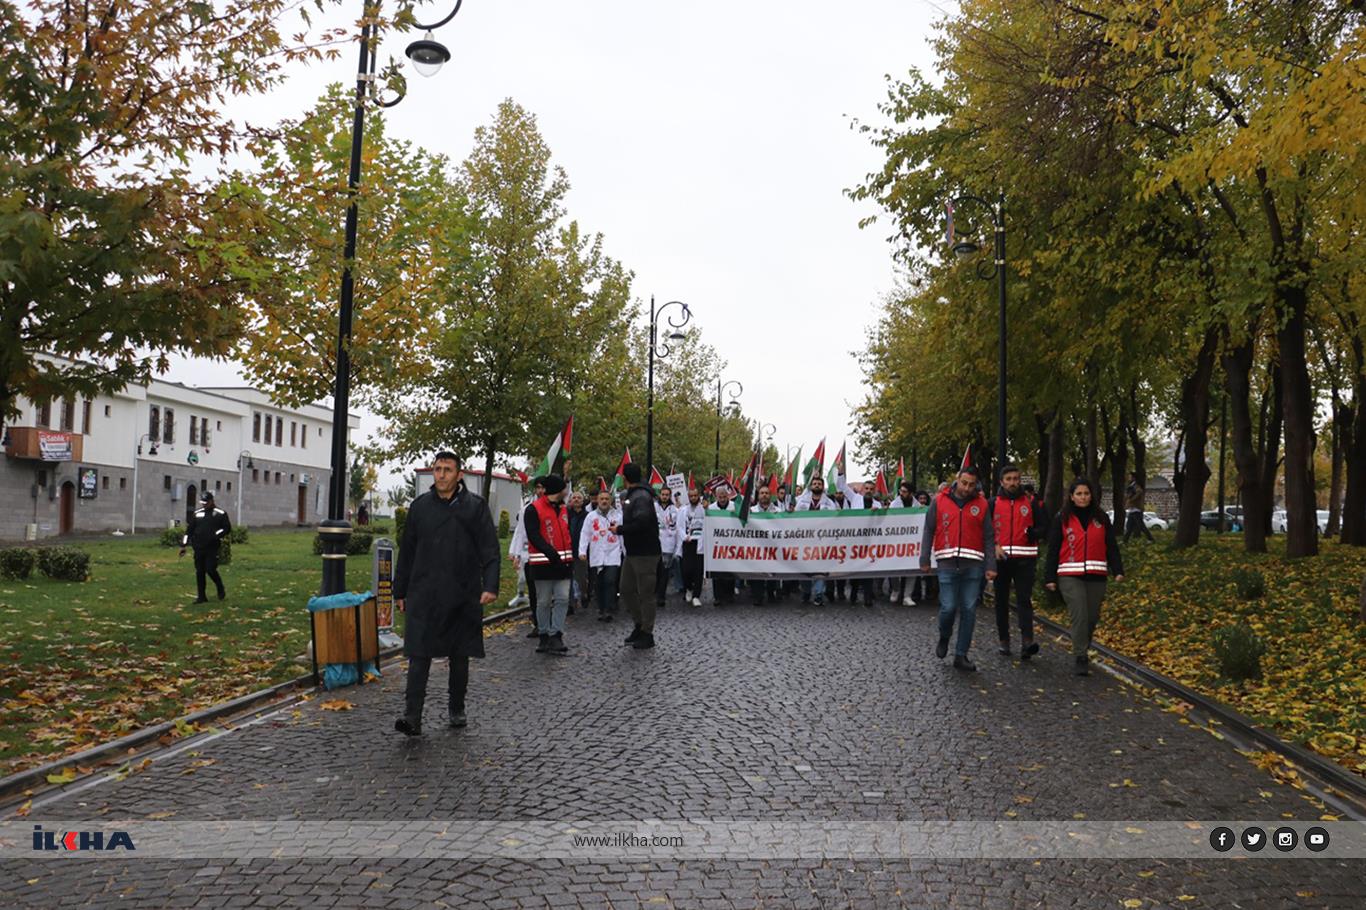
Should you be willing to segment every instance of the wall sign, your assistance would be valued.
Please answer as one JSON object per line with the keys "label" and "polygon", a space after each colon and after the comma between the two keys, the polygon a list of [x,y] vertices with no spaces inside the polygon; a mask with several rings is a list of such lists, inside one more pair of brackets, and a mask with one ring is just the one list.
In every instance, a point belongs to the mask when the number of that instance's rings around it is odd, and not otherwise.
{"label": "wall sign", "polygon": [[77,486],[78,498],[85,499],[93,499],[97,497],[98,487],[98,469],[91,467],[82,467],[78,473],[78,482]]}

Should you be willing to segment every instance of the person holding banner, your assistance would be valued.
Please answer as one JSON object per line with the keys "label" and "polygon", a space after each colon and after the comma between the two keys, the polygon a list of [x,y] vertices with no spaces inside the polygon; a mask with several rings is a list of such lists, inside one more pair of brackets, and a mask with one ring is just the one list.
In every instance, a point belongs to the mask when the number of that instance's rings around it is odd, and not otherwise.
{"label": "person holding banner", "polygon": [[499,589],[499,542],[486,500],[468,490],[461,479],[461,460],[453,452],[439,452],[433,462],[433,488],[414,499],[407,518],[393,582],[394,606],[405,615],[404,652],[408,659],[404,714],[395,722],[395,729],[408,736],[419,736],[431,661],[438,657],[449,657],[449,725],[455,729],[466,726],[465,706],[470,658],[483,658],[483,608],[495,600]]}
{"label": "person holding banner", "polygon": [[672,503],[673,492],[668,486],[659,488],[656,512],[661,553],[656,575],[654,596],[657,609],[664,607],[674,560],[678,547],[680,533],[678,509]]}
{"label": "person holding banner", "polygon": [[537,652],[558,655],[567,654],[568,650],[563,641],[563,632],[570,591],[574,554],[572,540],[564,503],[566,484],[560,476],[552,474],[542,478],[543,493],[524,512],[523,518],[528,546],[527,569],[536,591],[535,609],[539,641]]}
{"label": "person holding banner", "polygon": [[680,520],[681,532],[680,537],[681,557],[684,585],[684,599],[696,607],[700,607],[703,579],[703,558],[699,550],[705,524],[706,505],[702,503],[700,491],[695,486],[688,489],[688,504],[683,508]]}
{"label": "person holding banner", "polygon": [[[897,579],[888,579],[888,587],[890,599],[893,604],[899,602],[905,606],[915,606],[914,592],[921,575],[914,576],[902,576]],[[899,483],[898,495],[891,503],[889,508],[895,509],[906,508],[918,508],[920,504],[913,494],[911,484],[904,480]],[[907,589],[908,580],[912,582],[912,593],[908,596]]]}
{"label": "person holding banner", "polygon": [[1045,569],[1045,587],[1052,591],[1060,591],[1071,616],[1071,637],[1076,675],[1089,676],[1089,649],[1107,587],[1107,577],[1113,575],[1116,582],[1122,582],[1124,570],[1114,529],[1107,514],[1096,502],[1090,480],[1078,479],[1071,484],[1061,510],[1049,533],[1049,548]]}
{"label": "person holding banner", "polygon": [[614,508],[611,492],[605,489],[598,492],[596,506],[585,519],[582,533],[578,547],[579,565],[588,567],[594,575],[593,587],[598,609],[598,621],[611,622],[616,614],[623,550],[620,535],[621,513]]}
{"label": "person holding banner", "polygon": [[[736,581],[731,573],[711,573],[713,585],[713,598],[715,606],[720,606],[734,602],[735,597]],[[722,483],[715,490],[716,499],[710,509],[727,512],[736,512],[736,505],[731,501],[732,489],[728,484]]]}
{"label": "person holding banner", "polygon": [[921,551],[921,568],[928,570],[933,555],[939,583],[939,638],[935,654],[941,659],[946,657],[956,618],[958,627],[953,666],[969,673],[977,668],[968,656],[975,627],[976,605],[983,586],[983,579],[992,580],[996,577],[996,555],[992,524],[987,518],[987,501],[978,488],[978,478],[975,469],[967,467],[959,472],[956,482],[938,494],[932,501],[925,519]]}
{"label": "person holding banner", "polygon": [[[750,579],[748,583],[753,606],[761,606],[766,602],[771,605],[777,602],[780,583],[776,580]],[[751,513],[780,513],[784,510],[772,500],[771,492],[767,486],[761,486],[758,491],[758,502],[750,509]]]}
{"label": "person holding banner", "polygon": [[[835,510],[839,508],[832,498],[825,495],[825,485],[824,480],[817,471],[812,475],[806,488],[797,499],[795,511],[808,511]],[[801,604],[812,603],[817,606],[824,606],[826,581],[823,577],[800,583]],[[842,579],[839,584],[843,584]]]}
{"label": "person holding banner", "polygon": [[1038,502],[1023,490],[1019,467],[1008,462],[1001,468],[1001,484],[997,495],[991,499],[989,509],[995,537],[998,574],[995,581],[994,596],[997,625],[1000,641],[999,654],[1011,656],[1010,629],[1010,589],[1014,585],[1021,638],[1021,660],[1028,660],[1039,651],[1039,645],[1034,641],[1033,626],[1032,593],[1037,565],[1038,543],[1046,534],[1043,512]]}
{"label": "person holding banner", "polygon": [[622,577],[622,597],[634,623],[633,631],[626,641],[636,649],[649,649],[655,646],[653,632],[656,612],[654,594],[661,554],[659,528],[655,498],[650,488],[641,482],[641,467],[631,462],[624,467],[623,475],[629,485],[623,501],[621,531],[625,549]]}

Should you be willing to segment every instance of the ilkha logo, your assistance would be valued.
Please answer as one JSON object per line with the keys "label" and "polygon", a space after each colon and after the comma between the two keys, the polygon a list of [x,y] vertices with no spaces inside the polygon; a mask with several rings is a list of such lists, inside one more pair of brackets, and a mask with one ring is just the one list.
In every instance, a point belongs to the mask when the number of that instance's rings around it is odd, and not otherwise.
{"label": "ilkha logo", "polygon": [[41,825],[35,825],[33,833],[33,849],[47,851],[83,851],[87,850],[106,851],[119,849],[136,850],[128,831],[115,831],[106,838],[105,831],[44,831]]}

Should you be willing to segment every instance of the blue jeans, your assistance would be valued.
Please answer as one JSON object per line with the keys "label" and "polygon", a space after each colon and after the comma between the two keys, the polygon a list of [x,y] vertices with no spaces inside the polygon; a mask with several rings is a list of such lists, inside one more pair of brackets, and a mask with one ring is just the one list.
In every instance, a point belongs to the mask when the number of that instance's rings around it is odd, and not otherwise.
{"label": "blue jeans", "polygon": [[813,580],[800,582],[800,589],[802,600],[813,600],[818,597],[824,597],[826,583],[825,579],[813,579]]}
{"label": "blue jeans", "polygon": [[939,636],[941,641],[947,641],[952,635],[955,617],[959,618],[955,656],[967,656],[973,639],[977,602],[982,590],[985,574],[985,565],[977,560],[969,562],[964,568],[949,569],[941,565],[937,570],[940,606],[939,617]]}
{"label": "blue jeans", "polygon": [[608,565],[595,568],[596,576],[594,589],[599,615],[615,614],[617,610],[618,589],[620,576],[620,565]]}
{"label": "blue jeans", "polygon": [[536,593],[536,607],[537,627],[542,634],[562,634],[567,612],[571,581],[566,579],[543,579],[535,581]]}

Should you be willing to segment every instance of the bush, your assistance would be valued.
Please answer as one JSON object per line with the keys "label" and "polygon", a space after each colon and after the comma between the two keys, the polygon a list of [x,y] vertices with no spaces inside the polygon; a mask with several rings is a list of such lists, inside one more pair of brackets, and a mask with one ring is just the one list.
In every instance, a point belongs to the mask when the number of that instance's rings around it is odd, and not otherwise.
{"label": "bush", "polygon": [[1216,630],[1212,638],[1212,643],[1221,674],[1226,678],[1236,681],[1261,678],[1262,672],[1259,659],[1266,653],[1266,645],[1247,624],[1241,623]]}
{"label": "bush", "polygon": [[371,524],[364,527],[373,537],[383,537],[390,535],[390,527],[386,524]]}
{"label": "bush", "polygon": [[238,525],[232,527],[227,537],[227,542],[234,544],[247,544],[249,533],[247,527],[243,525]]}
{"label": "bush", "polygon": [[22,580],[29,577],[37,561],[37,555],[33,549],[20,547],[5,549],[0,549],[0,577],[8,579]]}
{"label": "bush", "polygon": [[90,557],[88,553],[76,547],[57,546],[39,549],[37,556],[37,565],[44,575],[52,579],[82,582],[90,577]]}
{"label": "bush", "polygon": [[1230,575],[1234,582],[1239,599],[1245,601],[1259,600],[1266,594],[1265,578],[1259,570],[1239,567],[1232,570]]}
{"label": "bush", "polygon": [[160,545],[168,547],[179,548],[185,532],[183,528],[168,528],[161,533],[159,540]]}
{"label": "bush", "polygon": [[505,539],[511,535],[510,518],[509,513],[505,510],[501,510],[498,525],[498,536]]}
{"label": "bush", "polygon": [[218,554],[218,566],[225,566],[231,563],[232,559],[232,548],[231,533],[224,538],[220,540]]}
{"label": "bush", "polygon": [[408,513],[408,509],[403,507],[398,507],[395,511],[395,536],[394,538],[396,545],[401,546],[403,533]]}
{"label": "bush", "polygon": [[[347,541],[346,552],[348,556],[369,554],[374,537],[368,530],[354,530]],[[324,553],[323,535],[320,533],[315,535],[313,546],[313,554],[320,556]]]}

